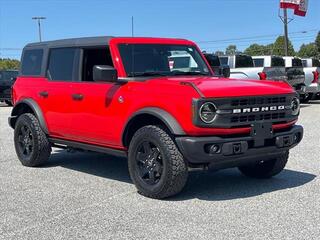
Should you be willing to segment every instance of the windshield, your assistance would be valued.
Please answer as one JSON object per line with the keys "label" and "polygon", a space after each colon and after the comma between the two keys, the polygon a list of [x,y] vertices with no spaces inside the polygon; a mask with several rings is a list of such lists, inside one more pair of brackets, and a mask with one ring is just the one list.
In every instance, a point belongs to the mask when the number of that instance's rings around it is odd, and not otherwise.
{"label": "windshield", "polygon": [[168,76],[191,75],[211,75],[211,74],[206,64],[197,50],[194,46],[178,45],[154,44],[120,44],[119,47],[120,54],[128,77],[147,76]]}
{"label": "windshield", "polygon": [[0,71],[0,80],[11,80],[12,78],[16,78],[18,74],[18,71]]}

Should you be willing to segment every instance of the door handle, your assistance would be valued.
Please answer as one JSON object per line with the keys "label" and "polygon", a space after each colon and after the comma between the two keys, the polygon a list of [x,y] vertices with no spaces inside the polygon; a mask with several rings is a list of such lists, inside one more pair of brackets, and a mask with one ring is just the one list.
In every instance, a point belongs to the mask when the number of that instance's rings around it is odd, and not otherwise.
{"label": "door handle", "polygon": [[84,100],[82,99],[85,97],[81,94],[72,94],[72,99],[78,101]]}
{"label": "door handle", "polygon": [[42,97],[47,98],[49,95],[47,91],[41,91],[40,93],[39,91],[39,95]]}

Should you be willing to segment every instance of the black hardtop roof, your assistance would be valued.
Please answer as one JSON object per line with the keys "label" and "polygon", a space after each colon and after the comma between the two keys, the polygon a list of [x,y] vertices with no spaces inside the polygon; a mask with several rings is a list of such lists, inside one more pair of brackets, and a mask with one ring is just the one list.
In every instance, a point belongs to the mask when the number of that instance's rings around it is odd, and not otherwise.
{"label": "black hardtop roof", "polygon": [[108,46],[110,41],[113,37],[111,36],[102,36],[98,37],[90,37],[74,38],[58,40],[49,41],[32,43],[26,45],[25,48],[41,48],[48,47],[46,48],[63,47],[84,47],[89,46],[87,47],[94,46]]}

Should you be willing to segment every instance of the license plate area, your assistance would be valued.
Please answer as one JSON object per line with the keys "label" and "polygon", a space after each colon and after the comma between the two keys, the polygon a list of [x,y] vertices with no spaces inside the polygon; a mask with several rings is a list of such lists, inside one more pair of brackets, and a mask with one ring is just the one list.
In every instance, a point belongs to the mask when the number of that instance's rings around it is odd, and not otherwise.
{"label": "license plate area", "polygon": [[268,122],[264,123],[261,122],[260,124],[259,122],[251,125],[251,136],[253,137],[254,143],[254,147],[259,147],[264,146],[265,142],[266,139],[270,139],[274,136],[273,135],[272,123]]}

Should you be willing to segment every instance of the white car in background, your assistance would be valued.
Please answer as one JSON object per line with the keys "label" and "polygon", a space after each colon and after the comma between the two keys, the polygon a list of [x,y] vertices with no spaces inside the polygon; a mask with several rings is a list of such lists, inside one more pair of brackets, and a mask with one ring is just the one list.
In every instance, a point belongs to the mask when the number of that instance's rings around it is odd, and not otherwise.
{"label": "white car in background", "polygon": [[308,95],[305,100],[305,102],[307,102],[312,99],[320,97],[320,84],[319,80],[320,70],[320,62],[318,59],[310,58],[306,58],[301,60],[304,68],[303,68],[305,75],[306,92]]}
{"label": "white car in background", "polygon": [[256,67],[254,64],[253,58],[251,56],[243,54],[236,54],[238,55],[224,56],[219,56],[221,64],[225,65],[229,65],[230,69],[230,78],[242,79],[265,80],[269,80],[282,81],[286,79],[286,76],[284,66],[278,67],[272,67],[274,66],[266,67],[262,66]]}

